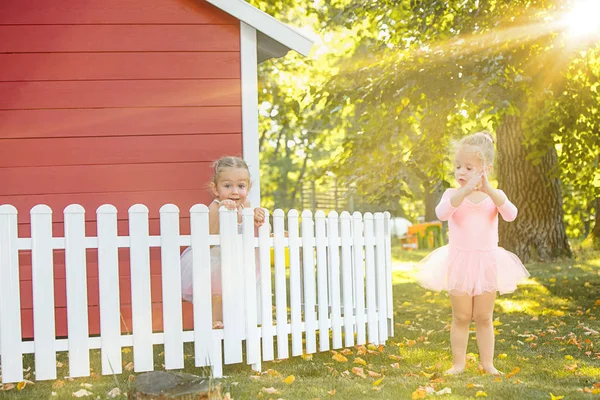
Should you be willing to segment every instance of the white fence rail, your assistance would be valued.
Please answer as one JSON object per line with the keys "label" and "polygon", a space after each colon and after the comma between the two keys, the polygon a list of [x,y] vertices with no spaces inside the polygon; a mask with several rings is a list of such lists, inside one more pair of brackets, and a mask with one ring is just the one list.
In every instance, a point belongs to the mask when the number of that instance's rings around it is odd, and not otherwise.
{"label": "white fence rail", "polygon": [[[122,348],[132,346],[134,370],[140,372],[154,369],[153,345],[163,344],[165,369],[182,369],[184,365],[184,342],[193,342],[196,367],[210,366],[215,377],[222,376],[224,364],[245,362],[260,370],[262,361],[288,358],[291,334],[291,356],[368,343],[383,344],[393,332],[390,232],[389,213],[331,213],[303,211],[292,210],[286,215],[277,209],[272,216],[273,233],[268,223],[262,226],[255,237],[252,209],[243,210],[242,234],[238,233],[236,212],[220,209],[220,235],[209,235],[208,207],[197,204],[190,209],[190,235],[180,235],[179,209],[170,203],[160,208],[160,236],[149,235],[148,207],[138,204],[129,209],[129,236],[119,236],[117,232],[117,209],[110,204],[97,208],[97,237],[85,237],[85,209],[79,205],[70,205],[64,209],[64,237],[52,237],[52,209],[42,204],[31,209],[31,238],[18,238],[17,210],[11,205],[0,205],[0,349],[3,383],[23,381],[23,354],[34,353],[36,380],[56,379],[57,352],[68,351],[69,376],[90,376],[90,349],[101,349],[102,374],[122,373]],[[19,254],[31,250],[34,340],[22,339]],[[180,276],[180,251],[190,244],[194,250],[193,269],[193,330],[183,330]],[[53,253],[57,250],[65,250],[66,301],[68,337],[56,338],[55,295]],[[212,329],[210,262],[210,246],[221,245],[223,285],[223,329]],[[97,249],[100,322],[100,336],[89,335],[86,249]],[[129,248],[132,321],[131,333],[122,333],[120,323],[119,248]],[[160,246],[161,262],[163,332],[153,332],[150,276],[150,250]],[[260,274],[257,278],[255,262],[260,264]],[[274,256],[272,272],[271,247]],[[286,250],[289,254],[289,266],[286,260]]]}

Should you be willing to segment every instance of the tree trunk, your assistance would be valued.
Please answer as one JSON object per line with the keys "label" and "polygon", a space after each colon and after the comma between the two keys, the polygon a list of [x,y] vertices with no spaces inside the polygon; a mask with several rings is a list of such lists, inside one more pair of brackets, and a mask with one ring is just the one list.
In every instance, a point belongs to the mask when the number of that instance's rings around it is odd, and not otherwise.
{"label": "tree trunk", "polygon": [[594,226],[591,232],[592,240],[594,243],[600,245],[600,198],[599,196],[596,200],[596,201],[595,219]]}
{"label": "tree trunk", "polygon": [[498,164],[498,174],[499,188],[503,190],[519,210],[518,218],[509,224],[501,220],[499,227],[500,245],[514,252],[524,263],[535,257],[541,260],[546,261],[562,257],[571,257],[572,253],[567,238],[563,219],[562,196],[559,179],[549,179],[549,173],[557,164],[557,156],[555,148],[551,148],[537,166],[526,159],[528,152],[523,144],[524,138],[520,118],[512,116],[506,116],[497,131]]}
{"label": "tree trunk", "polygon": [[433,184],[433,190],[430,185],[427,181],[425,184],[425,222],[434,221],[438,219],[435,213],[435,209],[440,200],[443,193],[444,189],[440,181]]}

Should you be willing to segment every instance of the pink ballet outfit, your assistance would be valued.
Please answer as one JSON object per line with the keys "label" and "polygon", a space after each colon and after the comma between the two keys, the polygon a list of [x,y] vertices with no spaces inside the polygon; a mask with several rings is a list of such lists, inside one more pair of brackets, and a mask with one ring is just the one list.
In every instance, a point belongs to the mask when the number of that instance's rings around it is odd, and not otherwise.
{"label": "pink ballet outfit", "polygon": [[447,189],[435,211],[440,221],[448,220],[449,232],[449,244],[433,251],[418,264],[417,281],[421,286],[435,291],[446,290],[453,294],[475,296],[487,292],[511,293],[516,289],[517,284],[530,275],[516,255],[498,246],[498,213],[500,213],[505,221],[513,221],[517,215],[517,209],[507,198],[501,207],[497,207],[489,196],[477,204],[467,198],[457,207],[451,206],[450,199],[457,189]]}

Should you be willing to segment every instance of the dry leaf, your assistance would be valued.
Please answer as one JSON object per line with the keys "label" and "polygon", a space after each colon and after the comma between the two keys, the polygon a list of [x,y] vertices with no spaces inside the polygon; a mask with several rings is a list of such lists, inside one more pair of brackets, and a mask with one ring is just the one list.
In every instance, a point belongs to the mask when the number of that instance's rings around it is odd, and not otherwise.
{"label": "dry leaf", "polygon": [[475,397],[487,397],[487,393],[483,391],[477,391],[475,395]]}
{"label": "dry leaf", "polygon": [[384,377],[380,379],[379,379],[374,382],[373,383],[374,386],[379,386],[383,381],[385,377]]}
{"label": "dry leaf", "polygon": [[353,354],[351,350],[349,349],[344,349],[340,351],[340,353],[346,356],[351,355]]}
{"label": "dry leaf", "polygon": [[500,353],[497,357],[497,358],[502,359],[503,359],[507,358],[507,354],[503,353],[501,355]]}
{"label": "dry leaf", "polygon": [[419,388],[413,392],[412,395],[411,399],[414,400],[418,399],[422,399],[426,398],[427,394],[427,392],[426,390],[422,388]]}
{"label": "dry leaf", "polygon": [[366,366],[367,364],[365,360],[359,357],[356,357],[353,362],[357,364],[363,365]]}
{"label": "dry leaf", "polygon": [[390,354],[389,356],[388,354],[388,358],[393,360],[395,361],[399,361],[403,358],[399,357],[401,356],[395,355]]}
{"label": "dry leaf", "polygon": [[263,373],[269,376],[275,377],[279,377],[282,375],[279,372],[273,369],[266,369],[268,370]]}
{"label": "dry leaf", "polygon": [[435,392],[436,395],[440,395],[451,394],[452,392],[451,388],[447,387]]}
{"label": "dry leaf", "polygon": [[1,390],[4,391],[6,391],[11,390],[15,388],[15,385],[11,383],[8,383],[3,385]]}
{"label": "dry leaf", "polygon": [[366,378],[366,375],[364,373],[364,372],[363,368],[359,367],[353,367],[351,372],[358,376],[364,379]]}
{"label": "dry leaf", "polygon": [[556,396],[551,393],[549,393],[551,397],[551,400],[557,400],[564,399],[564,396]]}
{"label": "dry leaf", "polygon": [[329,395],[334,396],[336,393],[336,389],[333,389],[327,392]]}
{"label": "dry leaf", "polygon": [[367,372],[368,376],[373,378],[377,378],[381,377],[381,374],[373,371],[368,370]]}
{"label": "dry leaf", "polygon": [[466,387],[469,388],[475,388],[475,387],[479,388],[483,388],[483,385],[479,384],[467,383]]}
{"label": "dry leaf", "polygon": [[136,376],[134,375],[129,375],[128,377],[128,381],[130,382],[134,382],[136,380]]}
{"label": "dry leaf", "polygon": [[85,397],[93,395],[94,394],[90,392],[85,389],[80,389],[79,391],[75,392],[73,392],[71,396],[80,398],[81,397]]}
{"label": "dry leaf", "polygon": [[131,348],[127,347],[126,347],[122,349],[122,353],[127,354],[131,353]]}
{"label": "dry leaf", "polygon": [[92,384],[86,383],[81,383],[80,386],[83,387],[87,389],[91,389],[93,386]]}
{"label": "dry leaf", "polygon": [[273,387],[266,388],[264,386],[260,391],[269,394],[279,394],[279,391]]}
{"label": "dry leaf", "polygon": [[127,371],[131,371],[134,369],[134,365],[133,362],[130,362],[124,366],[125,370]]}
{"label": "dry leaf", "polygon": [[295,381],[295,377],[294,375],[290,375],[282,381],[287,384],[291,384]]}
{"label": "dry leaf", "polygon": [[314,355],[310,354],[303,353],[301,357],[303,360],[308,361],[312,360]]}
{"label": "dry leaf", "polygon": [[59,361],[56,362],[56,367],[59,368],[63,367],[64,364]]}
{"label": "dry leaf", "polygon": [[399,363],[392,363],[394,364],[390,364],[390,367],[395,369],[399,369],[400,367]]}
{"label": "dry leaf", "polygon": [[116,387],[112,389],[112,390],[108,392],[107,396],[110,398],[114,398],[121,395],[121,392],[119,388],[117,387]]}
{"label": "dry leaf", "polygon": [[22,381],[20,382],[16,385],[17,390],[19,390],[19,391],[24,389],[26,385],[26,383]]}
{"label": "dry leaf", "polygon": [[52,388],[55,389],[61,388],[64,387],[65,383],[65,382],[61,380],[57,380],[52,384]]}
{"label": "dry leaf", "polygon": [[505,377],[508,379],[509,378],[513,376],[519,372],[520,371],[520,367],[515,367],[511,372],[507,373]]}
{"label": "dry leaf", "polygon": [[346,357],[339,353],[337,353],[333,355],[332,358],[334,361],[342,363],[347,362],[348,362],[348,359]]}

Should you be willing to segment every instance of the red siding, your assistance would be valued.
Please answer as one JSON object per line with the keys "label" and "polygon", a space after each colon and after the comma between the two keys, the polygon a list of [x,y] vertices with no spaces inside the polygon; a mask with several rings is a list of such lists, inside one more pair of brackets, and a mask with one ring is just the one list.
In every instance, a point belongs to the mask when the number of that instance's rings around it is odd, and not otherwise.
{"label": "red siding", "polygon": [[[70,203],[80,203],[86,208],[86,233],[95,236],[95,209],[102,204],[110,203],[118,207],[119,235],[128,235],[127,210],[132,204],[143,203],[150,207],[150,234],[159,234],[158,209],[165,203],[176,203],[182,212],[181,231],[189,234],[189,209],[194,203],[210,201],[207,185],[212,175],[211,161],[225,154],[242,154],[239,21],[201,0],[6,0],[0,2],[0,164],[0,203],[14,204],[19,211],[19,236],[29,236],[29,211],[35,204],[49,204],[53,209],[54,235],[63,235],[62,211]],[[20,254],[23,336],[32,337],[31,254]],[[55,265],[57,336],[66,335],[64,255],[56,250]],[[91,249],[88,253],[88,292],[91,333],[99,333],[97,263],[97,253]],[[120,251],[121,298],[124,331],[131,330],[129,259],[127,251]],[[162,328],[160,258],[159,250],[152,250],[151,257],[154,329]],[[190,329],[191,313],[190,304],[183,304],[185,326]]]}

